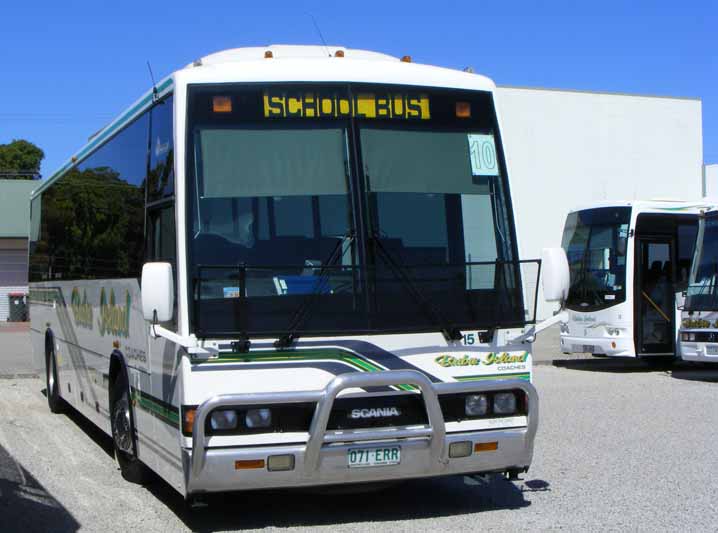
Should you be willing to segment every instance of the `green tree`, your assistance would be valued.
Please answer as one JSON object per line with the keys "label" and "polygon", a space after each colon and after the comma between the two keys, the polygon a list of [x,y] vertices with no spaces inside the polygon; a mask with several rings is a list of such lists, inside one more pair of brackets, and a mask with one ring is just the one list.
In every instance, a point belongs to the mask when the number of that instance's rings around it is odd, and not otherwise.
{"label": "green tree", "polygon": [[8,144],[0,144],[0,179],[40,179],[40,164],[44,157],[44,152],[38,147],[29,141],[23,140],[14,140]]}

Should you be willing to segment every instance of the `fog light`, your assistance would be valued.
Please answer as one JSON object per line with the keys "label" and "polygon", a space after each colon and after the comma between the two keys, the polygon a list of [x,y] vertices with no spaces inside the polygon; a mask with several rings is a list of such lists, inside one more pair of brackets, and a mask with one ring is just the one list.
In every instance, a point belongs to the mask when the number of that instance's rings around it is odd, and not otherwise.
{"label": "fog light", "polygon": [[694,333],[688,333],[688,340],[692,342],[695,342],[696,340],[696,334]]}
{"label": "fog light", "polygon": [[248,428],[265,428],[271,426],[271,409],[263,408],[261,409],[251,409],[247,411],[245,418],[245,423]]}
{"label": "fog light", "polygon": [[472,453],[472,441],[462,441],[460,442],[455,442],[450,444],[449,449],[449,458],[458,458],[470,456]]}
{"label": "fog light", "polygon": [[465,412],[466,416],[474,417],[486,415],[488,408],[488,400],[486,395],[482,394],[476,395],[467,395],[465,398]]}
{"label": "fog light", "polygon": [[236,429],[238,420],[237,413],[233,410],[218,410],[213,412],[210,417],[210,425],[213,430],[227,430]]}
{"label": "fog light", "polygon": [[516,396],[510,392],[498,393],[494,395],[493,402],[493,410],[495,414],[512,414],[516,412]]}
{"label": "fog light", "polygon": [[295,467],[295,457],[291,454],[286,455],[279,455],[269,456],[267,460],[267,467],[269,471],[284,471],[293,470]]}

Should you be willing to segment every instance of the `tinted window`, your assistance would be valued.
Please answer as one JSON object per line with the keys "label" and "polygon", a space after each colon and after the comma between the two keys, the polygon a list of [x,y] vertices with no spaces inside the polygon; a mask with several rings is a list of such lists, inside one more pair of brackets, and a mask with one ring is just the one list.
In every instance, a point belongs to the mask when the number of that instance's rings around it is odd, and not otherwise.
{"label": "tinted window", "polygon": [[33,202],[33,233],[39,237],[33,246],[30,269],[31,281],[70,279],[104,279],[138,277],[144,258],[144,214],[149,118],[144,114],[88,158],[69,171],[44,192],[41,199]]}
{"label": "tinted window", "polygon": [[173,196],[174,192],[173,113],[173,97],[171,96],[157,104],[151,111],[150,167],[148,178],[148,200],[152,201]]}

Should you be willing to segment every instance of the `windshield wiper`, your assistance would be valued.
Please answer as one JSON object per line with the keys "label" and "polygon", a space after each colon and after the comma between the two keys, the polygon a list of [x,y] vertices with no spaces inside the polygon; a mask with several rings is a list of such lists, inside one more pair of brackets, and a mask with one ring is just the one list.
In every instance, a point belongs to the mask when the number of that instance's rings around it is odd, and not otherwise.
{"label": "windshield wiper", "polygon": [[463,336],[458,328],[448,322],[437,307],[420,291],[412,281],[407,271],[406,267],[393,258],[385,248],[381,242],[380,236],[374,230],[371,237],[376,246],[377,250],[381,253],[394,274],[402,283],[404,287],[424,312],[439,328],[446,341],[453,341],[460,340]]}
{"label": "windshield wiper", "polygon": [[335,263],[343,258],[347,250],[351,248],[351,244],[354,238],[354,233],[350,231],[342,237],[332,251],[326,261],[321,267],[317,280],[311,292],[305,297],[293,316],[290,322],[286,333],[273,343],[276,349],[283,349],[292,345],[299,337],[297,332],[306,319],[319,296],[325,289],[330,273],[331,268]]}

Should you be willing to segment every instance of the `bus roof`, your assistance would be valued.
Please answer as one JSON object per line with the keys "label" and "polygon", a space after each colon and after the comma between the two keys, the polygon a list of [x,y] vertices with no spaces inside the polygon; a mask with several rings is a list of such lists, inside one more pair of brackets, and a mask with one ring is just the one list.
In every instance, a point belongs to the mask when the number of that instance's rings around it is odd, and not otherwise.
{"label": "bus roof", "polygon": [[693,201],[662,199],[640,200],[610,201],[600,201],[590,204],[586,204],[570,210],[569,213],[604,207],[631,207],[640,212],[677,212],[696,213],[715,208],[718,204],[718,199],[706,198]]}
{"label": "bus roof", "polygon": [[126,125],[152,105],[154,99],[161,98],[173,91],[175,85],[197,83],[306,82],[346,82],[391,84],[487,91],[492,92],[496,85],[487,77],[454,69],[414,63],[407,57],[400,59],[383,53],[334,46],[271,45],[266,47],[251,47],[230,49],[207,55],[162,79],[157,85],[155,95],[154,88],[149,90],[96,134],[54,173],[42,182],[33,192],[33,198],[75,165],[79,163],[111,138]]}

